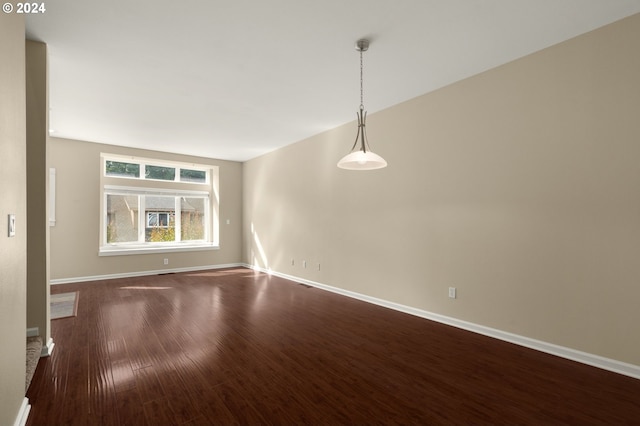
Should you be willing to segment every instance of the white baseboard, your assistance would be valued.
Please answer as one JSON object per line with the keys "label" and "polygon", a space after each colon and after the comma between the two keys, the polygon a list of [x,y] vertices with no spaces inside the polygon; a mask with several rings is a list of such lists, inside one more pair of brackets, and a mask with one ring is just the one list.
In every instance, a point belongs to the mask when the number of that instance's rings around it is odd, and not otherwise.
{"label": "white baseboard", "polygon": [[75,277],[56,279],[51,279],[49,284],[53,285],[73,283],[94,281],[114,279],[163,274],[185,272],[193,272],[205,270],[218,269],[245,266],[241,263],[233,263],[229,264],[213,265],[167,269],[144,271],[131,272],[123,273],[100,275],[93,276]]}
{"label": "white baseboard", "polygon": [[354,292],[301,278],[257,267],[253,265],[243,264],[245,267],[318,288],[402,312],[484,335],[571,360],[638,379],[640,379],[640,366],[611,359],[569,348],[496,329],[446,316]]}
{"label": "white baseboard", "polygon": [[47,342],[43,346],[41,352],[41,357],[46,357],[51,356],[52,353],[55,345],[52,338],[49,338]]}
{"label": "white baseboard", "polygon": [[20,409],[14,423],[14,426],[25,426],[26,424],[31,407],[28,398],[25,397],[22,402]]}

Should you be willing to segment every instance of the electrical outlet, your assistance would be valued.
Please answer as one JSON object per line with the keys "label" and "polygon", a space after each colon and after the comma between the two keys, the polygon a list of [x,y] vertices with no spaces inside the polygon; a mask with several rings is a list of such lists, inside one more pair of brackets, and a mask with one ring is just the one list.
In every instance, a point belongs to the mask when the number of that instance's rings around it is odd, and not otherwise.
{"label": "electrical outlet", "polygon": [[321,269],[321,265],[319,262],[317,266],[318,271],[322,270]]}
{"label": "electrical outlet", "polygon": [[449,299],[450,298],[455,299],[457,295],[457,292],[455,287],[449,287],[448,292]]}
{"label": "electrical outlet", "polygon": [[306,260],[303,260],[303,268],[306,268],[307,267],[307,263]]}
{"label": "electrical outlet", "polygon": [[168,265],[169,264],[169,260],[168,258],[164,258],[164,262],[163,260],[164,265]]}

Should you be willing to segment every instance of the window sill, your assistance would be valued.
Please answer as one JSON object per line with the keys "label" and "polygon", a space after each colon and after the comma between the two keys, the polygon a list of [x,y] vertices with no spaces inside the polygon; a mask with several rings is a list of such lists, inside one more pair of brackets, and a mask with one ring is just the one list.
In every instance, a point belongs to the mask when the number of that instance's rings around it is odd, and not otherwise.
{"label": "window sill", "polygon": [[169,253],[195,251],[216,250],[220,249],[219,245],[213,244],[200,244],[196,245],[168,245],[160,247],[138,246],[131,246],[127,247],[117,246],[112,246],[100,247],[98,255],[101,256],[110,256],[133,255],[163,253]]}

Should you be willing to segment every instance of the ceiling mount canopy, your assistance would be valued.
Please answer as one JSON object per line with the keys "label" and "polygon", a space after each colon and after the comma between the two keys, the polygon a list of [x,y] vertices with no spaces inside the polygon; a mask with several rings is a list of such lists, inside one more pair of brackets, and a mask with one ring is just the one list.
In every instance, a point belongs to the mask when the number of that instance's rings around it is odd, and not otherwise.
{"label": "ceiling mount canopy", "polygon": [[387,166],[387,162],[380,156],[371,151],[366,134],[366,111],[364,111],[363,92],[363,52],[367,51],[369,47],[369,40],[365,39],[361,39],[356,42],[355,48],[360,53],[360,102],[359,111],[357,112],[358,126],[356,138],[350,153],[343,157],[337,164],[339,168],[350,170],[371,170],[383,168]]}

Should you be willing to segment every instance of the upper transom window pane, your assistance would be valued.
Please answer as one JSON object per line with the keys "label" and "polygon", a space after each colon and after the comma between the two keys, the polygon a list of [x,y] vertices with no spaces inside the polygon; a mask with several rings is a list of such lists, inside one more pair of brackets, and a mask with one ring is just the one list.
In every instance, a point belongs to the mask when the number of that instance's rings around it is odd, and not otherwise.
{"label": "upper transom window pane", "polygon": [[105,172],[106,176],[129,177],[136,178],[140,178],[140,164],[115,161],[107,160],[105,163]]}
{"label": "upper transom window pane", "polygon": [[180,181],[185,182],[189,182],[206,183],[206,178],[207,174],[206,171],[200,170],[196,170],[181,168],[180,171]]}
{"label": "upper transom window pane", "polygon": [[145,166],[145,179],[152,179],[161,180],[174,181],[176,174],[176,169],[173,167],[156,166],[150,165]]}

